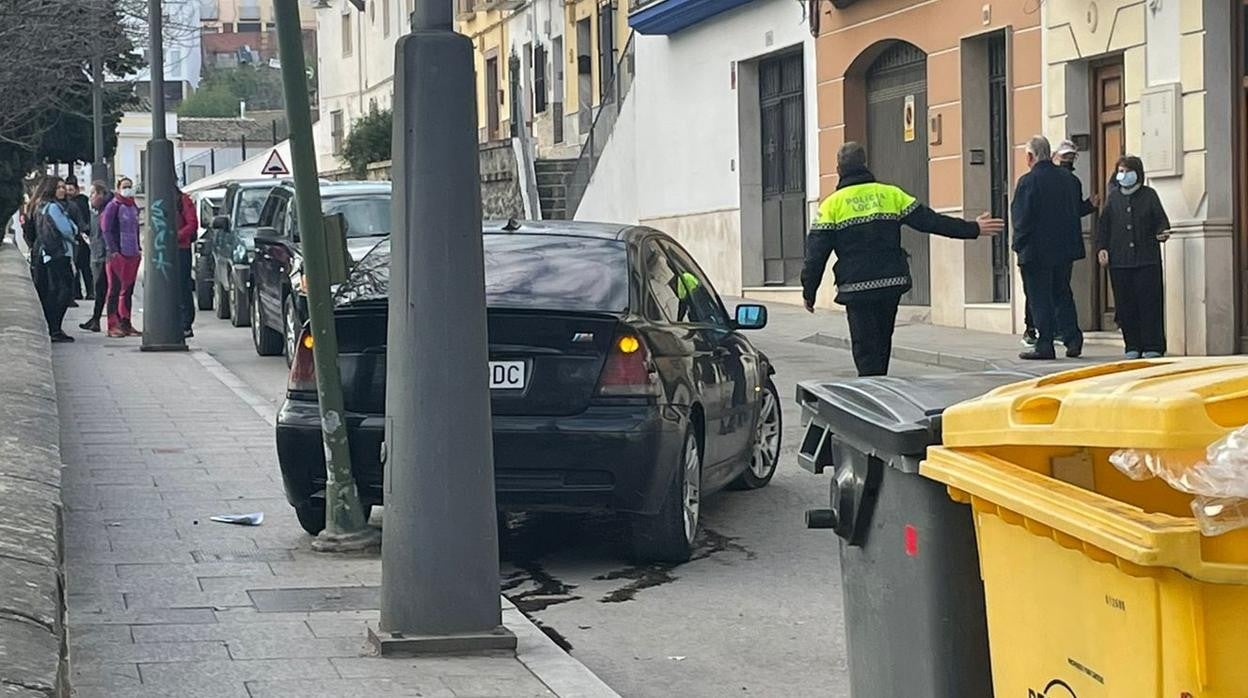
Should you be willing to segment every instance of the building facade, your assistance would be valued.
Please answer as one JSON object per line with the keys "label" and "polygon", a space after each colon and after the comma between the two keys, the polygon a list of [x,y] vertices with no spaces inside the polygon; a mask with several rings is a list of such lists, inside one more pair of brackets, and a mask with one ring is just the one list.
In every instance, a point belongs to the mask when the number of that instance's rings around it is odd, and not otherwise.
{"label": "building facade", "polygon": [[[256,63],[267,62],[278,54],[274,8],[274,0],[200,0],[200,16],[203,39],[203,61],[205,65],[220,68],[234,67],[242,63]],[[316,31],[316,17],[312,4],[300,1],[299,8],[306,39],[305,49],[315,49],[315,40],[311,35]]]}
{"label": "building facade", "polygon": [[817,127],[814,41],[801,6],[788,0],[711,1],[654,0],[631,6],[635,76],[610,134],[593,133],[596,141],[609,137],[575,215],[577,219],[637,222],[668,232],[692,252],[720,292],[774,299],[799,283],[805,236],[818,195]]}
{"label": "building facade", "polygon": [[[1164,245],[1165,319],[1168,350],[1175,354],[1208,355],[1227,354],[1244,350],[1245,321],[1243,300],[1245,245],[1245,97],[1248,84],[1244,56],[1245,18],[1244,3],[1209,0],[1049,0],[1044,6],[1045,90],[1046,131],[1052,136],[1071,133],[1086,150],[1082,169],[1094,190],[1103,192],[1120,155],[1128,153],[1142,157],[1149,184],[1158,192],[1172,224],[1172,238]],[[1090,329],[1113,330],[1114,300],[1103,271],[1087,266],[1077,280],[1076,293],[1081,305],[1081,318]]]}
{"label": "building facade", "polygon": [[[1029,137],[1042,131],[1042,35],[1039,11],[1027,3],[984,3],[979,0],[940,0],[918,3],[895,0],[862,0],[821,3],[817,43],[819,190],[824,197],[836,188],[836,151],[849,139],[866,144],[871,167],[879,179],[898,184],[939,212],[971,219],[985,211],[1007,219],[1014,182],[1026,171],[1024,148]],[[905,231],[902,240],[910,258],[914,287],[903,299],[903,314],[938,324],[999,332],[1021,332],[1024,307],[1021,285],[1006,236],[976,241],[959,241]],[[831,307],[835,290],[829,278],[821,291],[819,305]]]}

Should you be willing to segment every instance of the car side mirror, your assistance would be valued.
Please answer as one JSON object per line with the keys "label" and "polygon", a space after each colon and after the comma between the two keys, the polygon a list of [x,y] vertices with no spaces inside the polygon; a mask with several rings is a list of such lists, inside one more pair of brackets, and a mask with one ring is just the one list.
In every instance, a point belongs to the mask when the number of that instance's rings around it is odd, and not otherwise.
{"label": "car side mirror", "polygon": [[741,304],[736,307],[735,314],[735,324],[737,329],[746,330],[758,330],[766,327],[768,320],[768,312],[766,306],[755,304]]}
{"label": "car side mirror", "polygon": [[211,226],[213,230],[227,230],[230,225],[230,220],[228,215],[219,215],[213,218]]}

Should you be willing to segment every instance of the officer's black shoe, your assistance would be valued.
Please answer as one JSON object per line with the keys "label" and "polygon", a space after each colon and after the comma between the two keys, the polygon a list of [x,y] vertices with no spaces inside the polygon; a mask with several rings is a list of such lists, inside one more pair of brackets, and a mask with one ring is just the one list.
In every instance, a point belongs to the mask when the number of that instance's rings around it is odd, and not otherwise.
{"label": "officer's black shoe", "polygon": [[1065,343],[1066,351],[1066,356],[1069,358],[1078,358],[1082,355],[1083,343],[1083,339],[1081,338],[1073,342],[1069,342]]}
{"label": "officer's black shoe", "polygon": [[1019,359],[1027,361],[1050,361],[1056,359],[1056,354],[1053,348],[1049,347],[1047,350],[1040,348],[1033,349],[1019,354]]}

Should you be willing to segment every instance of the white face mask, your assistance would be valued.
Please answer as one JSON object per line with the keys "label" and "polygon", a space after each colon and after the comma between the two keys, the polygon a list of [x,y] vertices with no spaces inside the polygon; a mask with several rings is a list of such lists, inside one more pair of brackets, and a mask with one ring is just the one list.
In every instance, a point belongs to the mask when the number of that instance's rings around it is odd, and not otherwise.
{"label": "white face mask", "polygon": [[120,194],[124,197],[129,198],[133,198],[134,194],[134,189],[129,187],[120,190]]}

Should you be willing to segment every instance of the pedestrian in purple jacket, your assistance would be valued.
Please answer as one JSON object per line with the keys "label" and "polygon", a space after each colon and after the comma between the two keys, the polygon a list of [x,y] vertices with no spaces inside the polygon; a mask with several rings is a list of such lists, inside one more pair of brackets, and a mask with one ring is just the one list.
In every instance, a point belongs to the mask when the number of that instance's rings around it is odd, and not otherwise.
{"label": "pedestrian in purple jacket", "polygon": [[108,337],[142,336],[132,323],[132,299],[141,259],[141,249],[139,233],[139,212],[135,199],[132,179],[123,178],[115,195],[105,208],[101,218],[101,229],[107,252],[106,272],[108,276]]}

